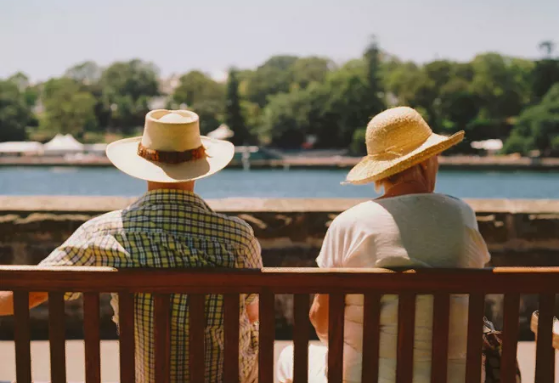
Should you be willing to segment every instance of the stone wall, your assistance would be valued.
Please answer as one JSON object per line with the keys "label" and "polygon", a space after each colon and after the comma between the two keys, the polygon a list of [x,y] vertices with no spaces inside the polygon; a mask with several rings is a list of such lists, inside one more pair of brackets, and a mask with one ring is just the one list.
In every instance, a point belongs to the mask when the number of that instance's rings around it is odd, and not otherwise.
{"label": "stone wall", "polygon": [[[208,201],[216,211],[239,216],[251,224],[262,246],[264,265],[269,267],[280,266],[313,266],[324,236],[329,224],[336,215],[361,201],[346,199],[226,199]],[[44,258],[86,220],[104,212],[121,208],[129,204],[134,199],[106,197],[0,197],[0,264],[36,264]],[[479,226],[492,254],[492,266],[559,266],[559,200],[469,200],[477,215]],[[276,300],[278,338],[290,337],[291,309],[291,298],[283,295]],[[67,304],[67,327],[69,337],[81,337],[81,300]],[[34,338],[44,338],[47,334],[47,308],[41,307],[32,311],[33,333]],[[522,301],[522,338],[530,337],[527,318],[538,305],[534,297],[525,297]],[[107,302],[107,297],[103,297],[102,315],[103,333],[104,337],[115,337],[115,330],[110,320],[111,310]],[[488,296],[488,315],[500,325],[502,300],[500,296]],[[12,334],[12,318],[0,318],[0,339],[10,338]]]}

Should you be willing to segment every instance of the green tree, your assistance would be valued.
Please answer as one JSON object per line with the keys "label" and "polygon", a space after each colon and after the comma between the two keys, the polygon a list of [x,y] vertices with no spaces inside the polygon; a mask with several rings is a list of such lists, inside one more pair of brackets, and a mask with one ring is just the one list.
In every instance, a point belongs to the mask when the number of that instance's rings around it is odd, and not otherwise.
{"label": "green tree", "polygon": [[224,84],[219,83],[203,73],[199,71],[192,71],[180,77],[179,83],[172,96],[173,103],[176,108],[183,104],[200,116],[200,127],[203,135],[217,128],[223,119],[225,100],[225,88]]}
{"label": "green tree", "polygon": [[247,80],[246,88],[245,92],[248,100],[257,104],[262,108],[266,105],[270,96],[280,93],[288,92],[293,82],[293,72],[292,68],[298,58],[294,56],[273,56],[253,72]]}
{"label": "green tree", "polygon": [[559,155],[559,84],[555,84],[543,98],[540,104],[525,109],[519,117],[510,136],[505,144],[504,151],[506,153],[519,152],[526,155],[530,150],[538,150],[542,156],[554,156]]}
{"label": "green tree", "polygon": [[366,73],[370,96],[368,103],[372,114],[378,113],[385,108],[384,97],[384,88],[380,78],[381,68],[380,48],[375,37],[374,36],[366,49],[363,56],[367,66],[366,69]]}
{"label": "green tree", "polygon": [[231,141],[236,145],[245,145],[249,143],[250,139],[250,135],[245,123],[241,108],[241,104],[239,94],[239,85],[236,69],[230,69],[228,77],[227,89],[226,108],[225,119],[226,123],[234,133]]}
{"label": "green tree", "polygon": [[86,130],[94,130],[96,122],[94,110],[96,102],[95,98],[88,92],[82,89],[80,85],[76,81],[69,78],[60,78],[47,81],[43,86],[42,101],[44,108],[44,113],[41,118],[41,128],[49,132],[54,133],[71,134],[81,138]]}
{"label": "green tree", "polygon": [[32,120],[32,113],[23,93],[20,90],[17,83],[11,80],[4,81],[0,79],[0,141],[18,141],[26,139],[26,130],[27,124]]}
{"label": "green tree", "polygon": [[136,59],[126,62],[117,62],[108,67],[101,75],[100,83],[102,91],[104,103],[111,112],[110,119],[110,124],[112,128],[117,129],[126,134],[132,133],[134,129],[143,125],[144,121],[145,115],[149,110],[149,101],[154,97],[159,95],[158,70],[153,64]]}
{"label": "green tree", "polygon": [[97,83],[100,79],[103,72],[99,65],[92,61],[85,61],[85,62],[75,65],[70,68],[65,72],[64,76],[72,79],[82,84],[87,85],[91,85]]}
{"label": "green tree", "polygon": [[330,59],[312,56],[297,59],[291,67],[293,85],[303,89],[309,86],[313,82],[323,82],[333,66],[333,64]]}

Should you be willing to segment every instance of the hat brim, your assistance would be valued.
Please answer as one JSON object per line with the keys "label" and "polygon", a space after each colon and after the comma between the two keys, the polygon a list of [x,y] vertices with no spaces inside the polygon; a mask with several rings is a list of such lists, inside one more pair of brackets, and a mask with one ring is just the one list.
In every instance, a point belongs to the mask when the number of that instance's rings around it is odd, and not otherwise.
{"label": "hat brim", "polygon": [[205,158],[178,164],[168,164],[150,161],[145,159],[137,154],[138,149],[138,145],[141,141],[142,137],[136,137],[132,138],[124,139],[109,144],[106,149],[106,154],[110,161],[121,171],[133,177],[148,181],[163,183],[172,183],[193,181],[213,175],[227,166],[233,158],[235,150],[232,143],[225,141],[213,139],[206,137],[201,137],[202,144],[205,148],[206,154]]}
{"label": "hat brim", "polygon": [[365,184],[380,180],[391,176],[422,162],[433,156],[437,155],[462,141],[464,137],[464,131],[461,131],[449,137],[444,136],[433,133],[423,144],[408,154],[391,159],[385,160],[380,160],[370,156],[364,157],[348,174],[344,184]]}

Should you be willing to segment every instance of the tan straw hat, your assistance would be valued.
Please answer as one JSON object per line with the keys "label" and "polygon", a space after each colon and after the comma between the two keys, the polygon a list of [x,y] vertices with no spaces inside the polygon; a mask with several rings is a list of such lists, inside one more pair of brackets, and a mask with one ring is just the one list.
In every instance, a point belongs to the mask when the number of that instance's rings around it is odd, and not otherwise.
{"label": "tan straw hat", "polygon": [[144,180],[165,183],[185,182],[207,177],[223,169],[232,159],[234,155],[234,146],[229,142],[200,136],[198,115],[192,112],[184,110],[171,111],[167,110],[153,110],[146,115],[144,131],[143,136],[119,140],[108,145],[106,151],[107,157],[117,168],[131,176]]}
{"label": "tan straw hat", "polygon": [[435,134],[417,111],[408,107],[396,107],[385,111],[374,117],[367,126],[366,137],[367,155],[348,173],[345,183],[358,184],[365,184],[389,177],[422,162],[430,157],[438,154],[462,141],[465,132],[461,131],[449,137]]}

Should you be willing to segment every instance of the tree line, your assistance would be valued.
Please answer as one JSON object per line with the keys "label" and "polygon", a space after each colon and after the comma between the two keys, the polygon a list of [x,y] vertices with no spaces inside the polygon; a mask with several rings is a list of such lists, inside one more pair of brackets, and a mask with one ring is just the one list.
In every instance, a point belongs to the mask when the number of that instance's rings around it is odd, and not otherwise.
{"label": "tree line", "polygon": [[175,79],[177,84],[169,84],[160,79],[159,72],[154,64],[137,59],[125,62],[117,62],[105,68],[90,61],[73,66],[61,77],[32,85],[24,73],[19,73],[0,81],[0,141],[24,140],[31,138],[45,140],[57,133],[70,133],[86,141],[104,140],[109,136],[128,136],[140,133],[145,114],[153,107],[186,108],[199,113],[202,133],[207,133],[225,122],[235,133],[233,143],[267,145],[283,149],[312,148],[350,148],[354,154],[364,154],[364,139],[366,124],[372,116],[391,106],[408,105],[419,110],[436,133],[449,134],[465,129],[468,140],[453,149],[457,153],[474,153],[469,142],[494,138],[502,139],[504,143],[503,153],[538,154],[544,156],[559,156],[559,57],[555,56],[553,42],[541,43],[542,57],[536,60],[505,56],[497,53],[479,54],[469,62],[438,60],[422,64],[402,60],[380,49],[377,41],[373,39],[360,57],[339,65],[325,57],[273,56],[254,70],[230,68],[226,82],[216,81],[203,71],[193,70]]}

